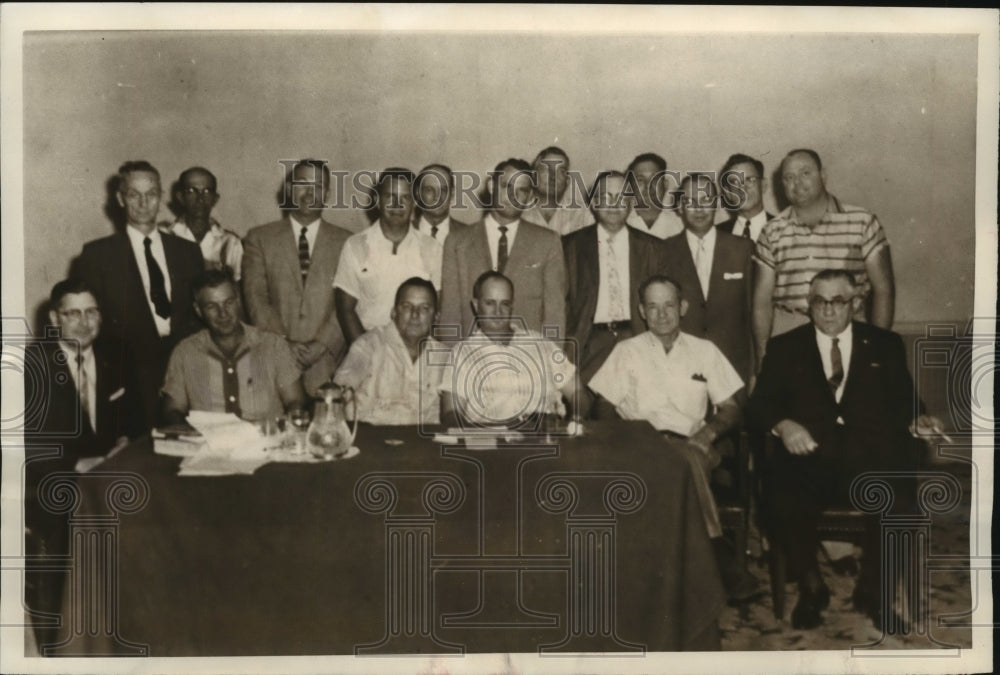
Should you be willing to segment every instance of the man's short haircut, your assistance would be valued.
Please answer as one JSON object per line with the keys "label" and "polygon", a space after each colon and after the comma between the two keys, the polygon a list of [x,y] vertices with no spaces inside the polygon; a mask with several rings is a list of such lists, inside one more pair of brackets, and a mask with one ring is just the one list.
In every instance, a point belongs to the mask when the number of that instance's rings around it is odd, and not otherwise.
{"label": "man's short haircut", "polygon": [[629,164],[626,171],[631,173],[638,164],[646,162],[652,162],[657,168],[657,172],[666,171],[667,167],[667,162],[663,157],[655,153],[650,152],[646,153],[643,153],[635,157]]}
{"label": "man's short haircut", "polygon": [[438,297],[437,292],[432,282],[427,279],[419,277],[412,277],[402,282],[398,288],[395,295],[393,306],[398,306],[402,299],[407,288],[422,288],[428,291],[431,297],[436,311],[438,307]]}
{"label": "man's short haircut", "polygon": [[601,185],[610,177],[617,177],[625,181],[627,180],[626,176],[623,172],[616,170],[604,170],[599,173],[594,180],[588,193],[588,204],[592,205],[598,196],[598,191]]}
{"label": "man's short haircut", "polygon": [[119,184],[119,190],[124,189],[128,176],[133,173],[138,172],[145,172],[150,173],[156,176],[157,182],[160,182],[160,175],[157,169],[151,165],[148,161],[142,160],[135,160],[131,161],[127,161],[120,166],[118,170]]}
{"label": "man's short haircut", "polygon": [[285,178],[286,184],[291,184],[296,170],[302,166],[311,166],[321,168],[323,181],[323,187],[324,191],[329,188],[331,176],[327,161],[318,159],[308,158],[297,161],[288,168]]}
{"label": "man's short haircut", "polygon": [[720,175],[724,175],[734,167],[739,164],[749,163],[754,166],[758,173],[759,177],[764,178],[764,166],[762,162],[748,155],[741,153],[735,153],[728,158],[720,171]]}
{"label": "man's short haircut", "polygon": [[514,291],[514,285],[510,278],[499,272],[494,270],[487,270],[478,277],[474,283],[473,290],[473,299],[480,299],[483,285],[491,280],[497,279],[505,281],[511,290],[511,296],[513,299]]}
{"label": "man's short haircut", "polygon": [[787,159],[796,154],[805,154],[811,157],[815,162],[818,169],[822,170],[822,162],[817,152],[811,149],[803,148],[790,150],[783,159],[781,164],[782,166]]}
{"label": "man's short haircut", "polygon": [[208,288],[215,288],[221,286],[226,283],[232,284],[235,291],[237,286],[232,274],[228,268],[220,269],[207,269],[201,273],[194,279],[192,287],[192,296],[196,300],[201,290]]}
{"label": "man's short haircut", "polygon": [[640,284],[638,291],[638,297],[640,306],[645,303],[645,291],[652,285],[658,283],[672,285],[676,290],[678,300],[682,299],[682,288],[679,282],[666,275],[658,274],[650,277]]}
{"label": "man's short haircut", "polygon": [[205,168],[200,166],[194,166],[183,171],[178,178],[178,189],[183,191],[186,179],[191,175],[197,173],[202,173],[208,176],[210,180],[212,192],[217,192],[217,181],[216,177],[212,172]]}
{"label": "man's short haircut", "polygon": [[815,283],[822,281],[832,281],[842,279],[848,282],[852,289],[856,289],[858,285],[857,281],[853,274],[849,271],[844,269],[824,269],[813,276],[810,282],[810,290]]}
{"label": "man's short haircut", "polygon": [[410,186],[412,191],[415,179],[414,173],[408,169],[400,167],[391,167],[384,170],[379,174],[375,184],[374,189],[377,193],[381,193],[382,189],[392,180],[402,179],[407,181]]}
{"label": "man's short haircut", "polygon": [[549,155],[558,155],[567,163],[567,169],[570,162],[568,154],[563,150],[556,146],[548,146],[539,152],[532,163],[532,165],[536,165],[544,158]]}
{"label": "man's short haircut", "polygon": [[418,174],[415,180],[415,187],[419,187],[419,185],[427,175],[437,175],[444,174],[447,178],[448,185],[454,187],[454,178],[452,170],[449,166],[438,163],[426,165]]}
{"label": "man's short haircut", "polygon": [[688,172],[682,179],[679,185],[679,190],[683,192],[687,184],[696,181],[705,181],[709,183],[713,196],[718,196],[719,194],[718,188],[715,182],[712,178],[711,174],[703,172]]}
{"label": "man's short haircut", "polygon": [[97,295],[93,288],[85,280],[78,278],[70,278],[57,282],[52,289],[49,298],[49,309],[55,311],[60,307],[63,299],[66,295],[73,294],[90,293],[97,301]]}

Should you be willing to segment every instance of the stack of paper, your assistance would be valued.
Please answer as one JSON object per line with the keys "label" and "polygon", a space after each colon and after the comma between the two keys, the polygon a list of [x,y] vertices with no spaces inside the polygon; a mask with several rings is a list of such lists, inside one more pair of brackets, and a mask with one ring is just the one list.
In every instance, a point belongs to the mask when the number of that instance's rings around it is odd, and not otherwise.
{"label": "stack of paper", "polygon": [[188,422],[201,433],[203,445],[197,452],[182,461],[178,475],[185,476],[210,476],[241,474],[252,474],[256,469],[270,461],[268,454],[264,451],[266,440],[255,424],[245,421],[230,413],[215,413],[200,411],[192,411],[188,417]]}

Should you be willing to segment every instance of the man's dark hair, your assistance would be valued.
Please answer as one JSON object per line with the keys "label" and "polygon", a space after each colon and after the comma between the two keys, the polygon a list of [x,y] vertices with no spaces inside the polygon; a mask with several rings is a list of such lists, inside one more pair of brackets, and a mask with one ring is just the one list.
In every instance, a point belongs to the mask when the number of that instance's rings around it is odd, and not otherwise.
{"label": "man's dark hair", "polygon": [[598,191],[601,185],[610,177],[618,177],[625,181],[627,180],[626,176],[623,172],[616,170],[605,170],[598,173],[588,192],[588,205],[593,206],[598,196]]}
{"label": "man's dark hair", "polygon": [[194,166],[183,171],[180,175],[177,181],[178,189],[183,192],[186,178],[195,173],[202,173],[208,176],[210,180],[212,192],[217,192],[217,181],[216,177],[212,172],[205,168],[200,166]]}
{"label": "man's dark hair", "polygon": [[497,279],[505,281],[511,290],[511,296],[513,299],[514,291],[514,285],[510,278],[497,271],[491,270],[487,270],[478,277],[474,283],[473,290],[473,299],[480,299],[483,285],[491,280]]}
{"label": "man's dark hair", "polygon": [[157,169],[151,165],[148,161],[142,160],[134,160],[123,163],[118,169],[119,185],[119,191],[123,188],[130,174],[136,172],[146,172],[154,174],[160,183],[160,175]]}
{"label": "man's dark hair", "polygon": [[296,170],[302,166],[312,166],[321,170],[324,192],[328,189],[330,185],[331,176],[327,161],[318,159],[306,158],[308,159],[302,159],[290,165],[286,172],[285,181],[286,184],[291,184]]}
{"label": "man's dark hair", "polygon": [[682,179],[679,185],[679,191],[683,192],[686,185],[695,181],[706,181],[711,187],[712,194],[717,197],[719,194],[718,188],[710,173],[704,172],[688,172]]}
{"label": "man's dark hair", "polygon": [[729,157],[724,164],[719,175],[724,175],[734,167],[739,164],[748,163],[754,166],[758,173],[760,178],[764,178],[764,166],[762,162],[748,155],[740,153],[736,153]]}
{"label": "man's dark hair", "polygon": [[569,165],[570,162],[568,154],[563,150],[556,146],[549,146],[538,152],[532,164],[533,165],[538,164],[543,158],[549,155],[558,155]]}
{"label": "man's dark hair", "polygon": [[650,277],[640,284],[638,291],[638,297],[640,305],[644,303],[644,298],[646,290],[653,284],[659,283],[671,285],[676,289],[678,300],[682,299],[682,288],[679,282],[666,275],[658,274]]}
{"label": "man's dark hair", "polygon": [[427,175],[439,175],[443,174],[447,179],[449,186],[453,188],[454,184],[454,180],[453,173],[450,167],[446,165],[438,163],[426,165],[418,174],[415,180],[415,188],[418,188],[421,183]]}
{"label": "man's dark hair", "polygon": [[62,299],[67,295],[72,294],[89,293],[97,300],[97,295],[93,288],[87,282],[82,279],[74,277],[57,282],[52,289],[49,298],[49,309],[56,311],[61,304]]}
{"label": "man's dark hair", "polygon": [[529,176],[533,175],[533,171],[532,166],[528,164],[525,160],[517,158],[509,158],[498,163],[491,174],[491,178],[495,183],[499,181],[499,177],[509,168],[528,174]]}
{"label": "man's dark hair", "polygon": [[403,282],[398,288],[395,295],[393,306],[397,306],[401,301],[407,288],[422,288],[428,291],[432,298],[432,300],[436,311],[438,307],[438,297],[437,292],[432,282],[426,279],[419,277],[411,277]]}
{"label": "man's dark hair", "polygon": [[206,288],[215,288],[227,283],[232,284],[235,290],[237,288],[236,283],[228,267],[221,269],[208,269],[199,274],[193,281],[192,290],[192,296],[196,301],[200,291]]}
{"label": "man's dark hair", "polygon": [[649,152],[647,153],[643,153],[635,157],[629,164],[626,171],[628,173],[632,172],[637,165],[644,162],[652,162],[657,168],[657,172],[666,171],[667,167],[667,163],[665,159],[656,153]]}
{"label": "man's dark hair", "polygon": [[380,193],[382,190],[391,180],[398,179],[406,180],[412,189],[415,179],[414,173],[408,169],[400,167],[392,167],[384,170],[379,174],[373,189],[376,193]]}
{"label": "man's dark hair", "polygon": [[830,281],[842,279],[848,282],[852,289],[856,289],[858,285],[857,281],[853,274],[847,270],[843,269],[824,269],[813,276],[810,282],[810,289],[814,283],[821,281]]}
{"label": "man's dark hair", "polygon": [[796,154],[805,154],[811,157],[815,162],[818,169],[822,170],[822,162],[817,152],[811,149],[803,148],[797,148],[799,149],[794,149],[788,152],[782,161],[782,166],[787,159]]}

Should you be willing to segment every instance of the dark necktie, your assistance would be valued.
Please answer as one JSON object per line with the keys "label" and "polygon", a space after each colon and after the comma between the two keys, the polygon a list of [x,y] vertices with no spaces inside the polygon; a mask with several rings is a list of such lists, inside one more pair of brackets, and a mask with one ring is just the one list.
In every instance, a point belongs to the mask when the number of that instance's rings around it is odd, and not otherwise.
{"label": "dark necktie", "polygon": [[507,234],[508,228],[504,224],[499,227],[501,234],[498,245],[497,266],[497,271],[503,274],[508,258],[508,241]]}
{"label": "dark necktie", "polygon": [[436,235],[437,235],[439,229],[439,225],[432,225],[431,232],[431,236],[436,239]]}
{"label": "dark necktie", "polygon": [[744,228],[742,234],[743,238],[752,239],[751,231],[750,226],[750,222],[748,219],[744,224]]}
{"label": "dark necktie", "polygon": [[166,319],[170,317],[171,311],[170,302],[166,292],[164,276],[162,271],[152,254],[151,247],[151,239],[145,236],[144,241],[146,265],[148,270],[150,291],[150,298],[153,303],[156,314],[162,318]]}
{"label": "dark necktie", "polygon": [[303,281],[306,279],[310,265],[310,254],[308,241],[306,235],[307,231],[307,227],[303,226],[301,229],[298,244],[299,261],[301,274]]}
{"label": "dark necktie", "polygon": [[832,391],[835,395],[844,378],[844,373],[841,352],[839,346],[839,338],[832,338],[832,344],[830,353],[832,374],[828,381]]}
{"label": "dark necktie", "polygon": [[90,408],[89,381],[86,369],[84,367],[84,358],[81,354],[76,357],[78,380],[79,399],[82,412],[87,418],[91,425],[92,429],[96,430],[96,426]]}

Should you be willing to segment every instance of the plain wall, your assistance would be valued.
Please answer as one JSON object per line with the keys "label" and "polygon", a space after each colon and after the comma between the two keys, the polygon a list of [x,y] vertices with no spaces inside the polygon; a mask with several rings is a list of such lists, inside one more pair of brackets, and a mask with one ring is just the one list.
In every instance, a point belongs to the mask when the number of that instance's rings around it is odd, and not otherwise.
{"label": "plain wall", "polygon": [[[784,35],[554,36],[514,34],[89,32],[27,34],[24,55],[26,308],[36,308],[85,242],[113,231],[105,212],[108,180],[124,160],[143,158],[158,166],[166,190],[184,167],[202,164],[217,173],[221,198],[214,215],[237,234],[280,216],[274,196],[282,178],[281,158],[317,157],[330,160],[330,168],[351,171],[403,166],[416,170],[432,161],[482,173],[510,155],[530,160],[544,145],[560,144],[589,182],[601,168],[623,168],[638,152],[659,151],[675,170],[717,170],[731,152],[743,152],[762,158],[770,175],[789,148],[811,146],[823,156],[830,191],[843,201],[875,211],[891,242],[897,282],[897,324],[964,319],[972,315],[975,193],[976,36],[880,35]],[[360,210],[327,210],[327,219],[357,231],[366,221]],[[164,196],[160,217],[171,218]]]}

